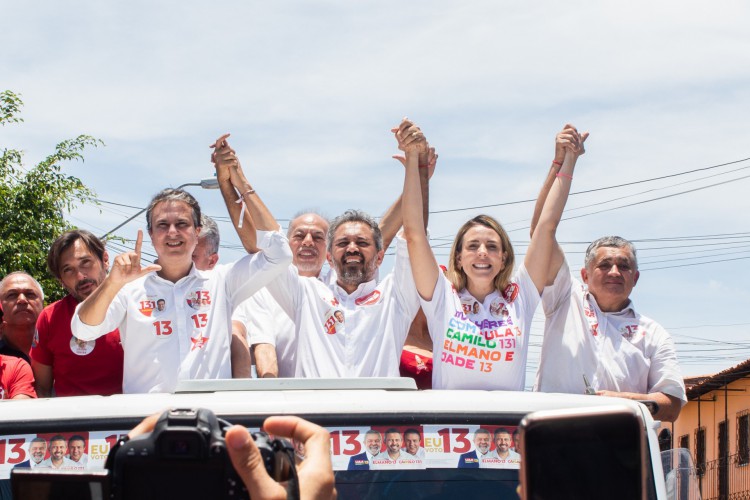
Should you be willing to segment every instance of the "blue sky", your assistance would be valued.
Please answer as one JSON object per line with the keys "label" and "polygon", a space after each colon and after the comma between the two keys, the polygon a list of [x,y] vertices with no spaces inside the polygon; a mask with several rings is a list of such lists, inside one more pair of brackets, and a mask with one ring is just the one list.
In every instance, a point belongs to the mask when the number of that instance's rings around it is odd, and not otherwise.
{"label": "blue sky", "polygon": [[[67,165],[65,171],[82,179],[105,202],[99,207],[81,207],[69,216],[73,223],[102,235],[136,211],[110,203],[142,207],[154,192],[212,175],[208,144],[227,131],[255,188],[282,223],[303,207],[319,207],[332,216],[354,206],[380,215],[401,190],[403,168],[389,157],[397,150],[388,129],[406,115],[419,123],[441,156],[431,188],[431,210],[440,211],[534,199],[552,157],[554,135],[567,121],[591,132],[586,155],[579,161],[572,191],[582,191],[677,174],[750,157],[747,122],[750,105],[750,37],[745,26],[750,8],[743,2],[596,2],[421,1],[145,2],[1,2],[4,28],[0,34],[2,87],[23,94],[25,123],[0,129],[0,145],[24,149],[27,165],[40,160],[59,141],[85,132],[103,140],[107,146],[86,152],[86,162]],[[563,222],[558,232],[574,269],[580,266],[587,241],[612,232],[637,241],[643,273],[633,297],[638,310],[662,323],[675,337],[685,375],[715,372],[750,358],[749,322],[744,313],[750,303],[748,196],[750,162],[570,197],[566,217],[590,214]],[[483,211],[499,218],[510,231],[518,252],[524,253],[531,202],[431,215],[430,227],[437,246],[451,238],[463,220]],[[209,215],[225,215],[218,191],[193,190]],[[224,262],[238,257],[237,238],[222,220]],[[531,382],[538,358],[541,320],[535,320],[527,383]],[[144,222],[141,218],[117,233],[131,239]],[[448,249],[436,246],[437,259],[445,262]],[[650,202],[646,200],[699,188],[703,189]]]}

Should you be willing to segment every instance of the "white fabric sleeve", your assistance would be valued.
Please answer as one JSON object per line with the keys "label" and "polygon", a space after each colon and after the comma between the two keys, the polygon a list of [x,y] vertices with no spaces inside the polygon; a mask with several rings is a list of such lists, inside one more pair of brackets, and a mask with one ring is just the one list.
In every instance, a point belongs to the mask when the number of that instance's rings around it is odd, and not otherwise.
{"label": "white fabric sleeve", "polygon": [[110,304],[104,319],[102,323],[98,325],[87,325],[80,320],[79,311],[82,303],[78,303],[71,321],[71,331],[76,338],[87,341],[93,340],[103,336],[115,329],[119,328],[126,316],[127,307],[124,289],[121,289]]}
{"label": "white fabric sleeve", "polygon": [[262,299],[269,294],[256,294],[251,297],[240,304],[235,311],[232,318],[235,321],[239,321],[245,325],[248,343],[250,346],[258,344],[270,344],[276,347],[275,323],[268,307],[266,307]]}
{"label": "white fabric sleeve", "polygon": [[[399,301],[399,305],[407,317],[414,318],[419,308],[420,303],[420,299],[413,276],[409,257],[407,244],[400,231],[396,238],[396,253],[393,271],[394,279],[394,289]],[[443,271],[439,271],[441,275]]]}
{"label": "white fabric sleeve", "polygon": [[542,305],[545,315],[549,316],[553,314],[559,309],[568,305],[571,293],[571,289],[573,282],[568,263],[565,257],[552,285],[547,286],[543,290],[541,298]]}
{"label": "white fabric sleeve", "polygon": [[686,393],[683,378],[680,371],[675,348],[673,340],[666,331],[661,326],[657,325],[657,329],[654,333],[659,336],[655,351],[650,357],[651,364],[648,375],[648,393],[661,392],[679,398],[683,407],[687,402]]}
{"label": "white fabric sleeve", "polygon": [[294,265],[290,265],[285,272],[268,284],[266,288],[274,299],[289,317],[296,321],[296,312],[299,308],[302,300],[300,296],[302,292],[302,280],[308,278],[301,278],[298,273],[298,269]]}
{"label": "white fabric sleeve", "polygon": [[522,262],[511,282],[516,282],[519,288],[519,293],[517,299],[519,303],[518,309],[521,313],[519,320],[523,321],[526,328],[530,326],[534,314],[541,298],[535,284],[531,278],[524,263]]}
{"label": "white fabric sleeve", "polygon": [[446,290],[450,290],[451,285],[450,281],[446,278],[441,269],[434,288],[431,301],[427,301],[418,295],[419,301],[427,320],[429,333],[434,342],[433,332],[439,332],[444,331],[443,327],[444,321],[444,313],[446,306]]}
{"label": "white fabric sleeve", "polygon": [[266,285],[285,270],[292,263],[292,254],[286,237],[279,231],[257,231],[257,245],[262,251],[244,257],[232,265],[228,269],[226,277],[228,289],[230,292],[233,304],[239,304]]}

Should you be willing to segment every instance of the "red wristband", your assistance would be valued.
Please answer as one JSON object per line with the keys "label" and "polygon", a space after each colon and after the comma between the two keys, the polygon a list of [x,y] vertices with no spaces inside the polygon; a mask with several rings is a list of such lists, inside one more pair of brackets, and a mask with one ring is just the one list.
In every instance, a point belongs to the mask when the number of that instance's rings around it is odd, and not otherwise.
{"label": "red wristband", "polygon": [[559,162],[555,160],[553,160],[552,163],[559,166],[561,166],[564,164],[561,162]]}
{"label": "red wristband", "polygon": [[573,176],[571,175],[566,174],[562,173],[558,173],[557,172],[556,177],[562,177],[567,178],[571,180],[573,180]]}

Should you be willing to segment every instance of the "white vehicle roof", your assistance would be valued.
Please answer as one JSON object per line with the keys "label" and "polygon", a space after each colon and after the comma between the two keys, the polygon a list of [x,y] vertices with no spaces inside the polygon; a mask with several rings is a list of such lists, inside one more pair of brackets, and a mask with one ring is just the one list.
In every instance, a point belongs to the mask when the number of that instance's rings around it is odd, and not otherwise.
{"label": "white vehicle roof", "polygon": [[119,418],[138,418],[170,408],[209,408],[219,415],[267,416],[272,415],[367,415],[454,414],[458,417],[485,414],[524,415],[532,411],[617,406],[626,406],[637,408],[648,427],[652,419],[643,406],[633,401],[595,396],[525,392],[485,391],[418,391],[410,387],[413,381],[404,379],[310,380],[281,379],[277,380],[238,380],[193,382],[178,390],[187,391],[170,394],[138,394],[58,398],[31,400],[19,400],[3,404],[0,414],[0,424],[41,422],[53,420],[57,422]]}

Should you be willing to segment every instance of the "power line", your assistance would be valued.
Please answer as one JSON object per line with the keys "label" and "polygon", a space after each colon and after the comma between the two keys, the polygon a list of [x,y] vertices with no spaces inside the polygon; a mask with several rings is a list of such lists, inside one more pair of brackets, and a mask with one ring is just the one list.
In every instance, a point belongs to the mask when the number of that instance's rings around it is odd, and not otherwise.
{"label": "power line", "polygon": [[[739,163],[750,160],[750,158],[743,159],[715,165],[672,174],[615,185],[574,192],[570,193],[569,196],[573,196],[581,194],[585,194],[613,189],[671,178],[707,170],[718,168],[725,166]],[[436,214],[481,209],[535,202],[536,198],[532,199],[509,202],[470,207],[430,211],[429,214]]]}

